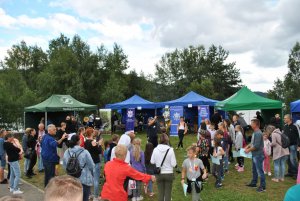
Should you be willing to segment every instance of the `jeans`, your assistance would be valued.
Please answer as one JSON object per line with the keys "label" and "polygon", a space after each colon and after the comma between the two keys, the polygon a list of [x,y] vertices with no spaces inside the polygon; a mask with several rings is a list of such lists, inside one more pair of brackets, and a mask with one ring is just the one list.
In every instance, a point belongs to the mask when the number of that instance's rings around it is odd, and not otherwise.
{"label": "jeans", "polygon": [[284,156],[283,156],[275,160],[274,161],[274,177],[277,179],[282,179],[284,178],[285,170],[285,164],[288,158],[288,155]]}
{"label": "jeans", "polygon": [[221,180],[221,176],[220,167],[222,166],[215,164],[213,164],[212,169],[212,175],[216,178],[215,185],[216,186],[221,183],[222,183]]}
{"label": "jeans", "polygon": [[97,198],[99,197],[99,186],[100,172],[101,174],[100,168],[101,170],[100,166],[101,167],[100,163],[96,163],[93,171],[94,181],[94,197]]}
{"label": "jeans", "polygon": [[43,160],[44,168],[45,172],[44,185],[46,187],[51,178],[55,177],[55,167],[56,163],[54,162],[50,162]]}
{"label": "jeans", "polygon": [[172,185],[174,178],[174,174],[159,174],[158,176],[157,174],[157,178],[158,194],[158,201],[171,201]]}
{"label": "jeans", "polygon": [[133,198],[137,198],[141,196],[142,194],[142,182],[140,181],[136,181],[136,189],[134,189],[132,190]]}
{"label": "jeans", "polygon": [[10,166],[10,172],[11,170],[10,177],[10,188],[14,190],[14,191],[18,190],[19,181],[21,176],[21,172],[20,168],[19,161],[15,161],[13,162],[9,162]]}
{"label": "jeans", "polygon": [[38,170],[40,171],[44,170],[43,160],[42,159],[41,154],[37,157],[38,161]]}
{"label": "jeans", "polygon": [[257,156],[253,156],[252,161],[252,179],[251,184],[256,185],[258,181],[258,175],[260,178],[260,187],[265,188],[266,188],[266,184],[265,177],[263,169],[263,165],[264,157],[263,155],[259,155]]}
{"label": "jeans", "polygon": [[192,197],[192,201],[199,201],[200,199],[200,193],[197,193],[196,191],[195,182],[192,182],[191,185]]}
{"label": "jeans", "polygon": [[83,201],[89,201],[89,194],[90,196],[91,187],[86,185],[82,184],[83,188]]}
{"label": "jeans", "polygon": [[149,192],[152,193],[153,193],[153,183],[151,179],[148,183],[147,187]]}
{"label": "jeans", "polygon": [[297,145],[291,145],[289,148],[290,153],[288,163],[288,173],[291,175],[295,175],[296,177],[298,172],[297,155]]}
{"label": "jeans", "polygon": [[24,158],[24,173],[26,174],[29,167],[30,160],[26,158]]}
{"label": "jeans", "polygon": [[229,166],[228,162],[229,162],[228,154],[226,151],[225,154],[223,158],[224,164],[224,169],[225,171],[228,170],[228,166]]}

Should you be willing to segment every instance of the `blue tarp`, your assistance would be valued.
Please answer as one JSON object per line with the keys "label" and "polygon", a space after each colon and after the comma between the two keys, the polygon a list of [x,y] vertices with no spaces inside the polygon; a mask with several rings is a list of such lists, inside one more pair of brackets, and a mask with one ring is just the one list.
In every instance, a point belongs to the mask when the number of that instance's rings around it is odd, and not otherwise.
{"label": "blue tarp", "polygon": [[205,105],[213,106],[219,101],[207,98],[196,93],[192,91],[188,93],[180,98],[179,98],[175,100],[164,102],[157,103],[157,106],[160,107],[165,107],[166,105],[171,106],[186,106],[186,107],[190,104],[192,104],[192,106]]}
{"label": "blue tarp", "polygon": [[291,111],[292,113],[299,112],[300,112],[300,100],[296,100],[298,101],[291,102],[290,105]]}
{"label": "blue tarp", "polygon": [[130,98],[122,102],[111,104],[107,104],[105,107],[105,108],[110,109],[121,109],[132,108],[136,108],[141,107],[141,109],[154,109],[156,108],[156,104],[147,100],[144,99],[137,95],[135,95]]}

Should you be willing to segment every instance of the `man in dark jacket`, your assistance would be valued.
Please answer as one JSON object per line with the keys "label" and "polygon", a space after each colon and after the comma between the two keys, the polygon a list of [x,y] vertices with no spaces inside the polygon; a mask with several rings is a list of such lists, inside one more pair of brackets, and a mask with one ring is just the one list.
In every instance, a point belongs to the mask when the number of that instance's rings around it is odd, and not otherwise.
{"label": "man in dark jacket", "polygon": [[213,115],[211,117],[211,121],[215,126],[215,130],[218,130],[218,125],[221,121],[222,123],[222,116],[217,112],[219,111],[215,110]]}
{"label": "man in dark jacket", "polygon": [[42,140],[41,145],[42,149],[41,154],[45,171],[44,185],[46,187],[51,178],[55,177],[55,165],[59,163],[59,157],[57,153],[57,148],[58,144],[61,144],[63,140],[67,138],[67,134],[63,134],[62,138],[60,140],[56,141],[54,137],[55,137],[56,133],[56,129],[55,125],[51,124],[49,125],[48,126],[48,134],[45,134],[45,135]]}
{"label": "man in dark jacket", "polygon": [[151,116],[148,120],[148,124],[147,133],[148,142],[152,143],[154,148],[158,145],[158,131],[159,127],[157,121],[157,117],[156,115],[153,119]]}
{"label": "man in dark jacket", "polygon": [[289,149],[290,153],[288,163],[288,174],[285,176],[289,176],[295,178],[297,177],[298,170],[297,155],[297,149],[299,141],[299,135],[297,127],[293,124],[292,120],[291,115],[288,114],[284,116],[284,122],[285,124],[283,130],[284,134],[289,137],[290,142]]}

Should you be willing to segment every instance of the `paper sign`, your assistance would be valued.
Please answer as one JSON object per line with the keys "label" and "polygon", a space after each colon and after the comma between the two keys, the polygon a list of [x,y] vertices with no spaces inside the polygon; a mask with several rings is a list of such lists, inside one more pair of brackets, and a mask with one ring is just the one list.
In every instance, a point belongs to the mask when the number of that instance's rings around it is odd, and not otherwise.
{"label": "paper sign", "polygon": [[220,165],[220,159],[217,157],[215,157],[211,155],[211,159],[213,164]]}
{"label": "paper sign", "polygon": [[182,186],[183,186],[183,191],[185,196],[187,196],[187,191],[188,185],[184,183]]}
{"label": "paper sign", "polygon": [[71,133],[69,134],[68,135],[68,140],[70,141],[73,135],[76,135],[76,133]]}
{"label": "paper sign", "polygon": [[136,181],[134,180],[129,180],[128,187],[131,191],[132,190],[136,189]]}
{"label": "paper sign", "polygon": [[241,148],[240,151],[240,156],[243,157],[248,158],[252,158],[252,153],[251,152],[247,153],[249,154],[245,153],[245,149],[243,148]]}
{"label": "paper sign", "polygon": [[236,151],[231,152],[233,153],[233,157],[236,158],[236,157],[240,157],[240,152]]}

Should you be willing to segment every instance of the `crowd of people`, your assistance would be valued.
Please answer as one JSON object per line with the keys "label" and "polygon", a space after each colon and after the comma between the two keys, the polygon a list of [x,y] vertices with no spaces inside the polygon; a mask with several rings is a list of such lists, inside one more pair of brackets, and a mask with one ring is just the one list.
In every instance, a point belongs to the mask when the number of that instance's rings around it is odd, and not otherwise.
{"label": "crowd of people", "polygon": [[[231,120],[224,119],[216,112],[213,116],[212,121],[205,119],[201,124],[195,142],[186,148],[186,157],[181,166],[177,162],[175,153],[166,130],[161,130],[160,136],[156,117],[148,119],[147,142],[143,141],[135,135],[134,131],[128,131],[120,136],[115,134],[111,135],[111,139],[105,141],[98,128],[88,126],[84,127],[74,127],[70,121],[70,116],[57,128],[54,124],[49,124],[46,131],[44,123],[39,123],[37,132],[34,128],[27,128],[21,142],[11,133],[4,130],[0,130],[0,157],[1,161],[0,176],[0,184],[9,184],[9,191],[14,195],[22,194],[19,185],[21,174],[19,161],[24,157],[24,173],[28,179],[35,176],[34,168],[36,165],[39,172],[44,172],[45,201],[73,199],[87,201],[91,199],[96,200],[125,201],[129,199],[134,201],[143,200],[145,196],[154,197],[153,181],[157,183],[157,197],[159,201],[171,201],[171,197],[174,178],[174,169],[181,173],[181,184],[187,186],[187,192],[192,194],[192,201],[201,201],[200,194],[206,181],[211,174],[215,179],[215,188],[223,188],[223,183],[226,174],[229,170],[229,164],[236,160],[235,168],[238,174],[242,174],[245,170],[244,158],[241,154],[234,156],[238,153],[252,154],[252,171],[252,178],[247,186],[253,188],[258,192],[263,192],[267,190],[266,175],[270,176],[274,175],[273,182],[284,182],[287,176],[296,179],[298,175],[298,165],[297,152],[300,146],[299,127],[293,123],[290,115],[284,115],[284,125],[282,129],[276,124],[272,124],[262,127],[260,118],[253,119],[250,126],[253,131],[251,138],[251,142],[247,144],[246,130],[248,126],[238,120],[241,118],[237,115],[233,115]],[[183,148],[183,140],[187,132],[187,127],[182,116],[178,128],[179,142],[175,149]],[[68,176],[62,176],[58,177],[59,165],[63,167]],[[4,171],[8,161],[8,179],[4,178]],[[100,193],[100,177],[104,177],[104,183]],[[271,158],[274,162],[274,169],[272,172],[270,162]],[[287,175],[285,173],[285,165],[287,161],[288,165]],[[60,189],[68,189],[67,193],[63,193]],[[103,175],[101,175],[101,168],[104,163]],[[145,151],[141,148],[145,142]]]}

